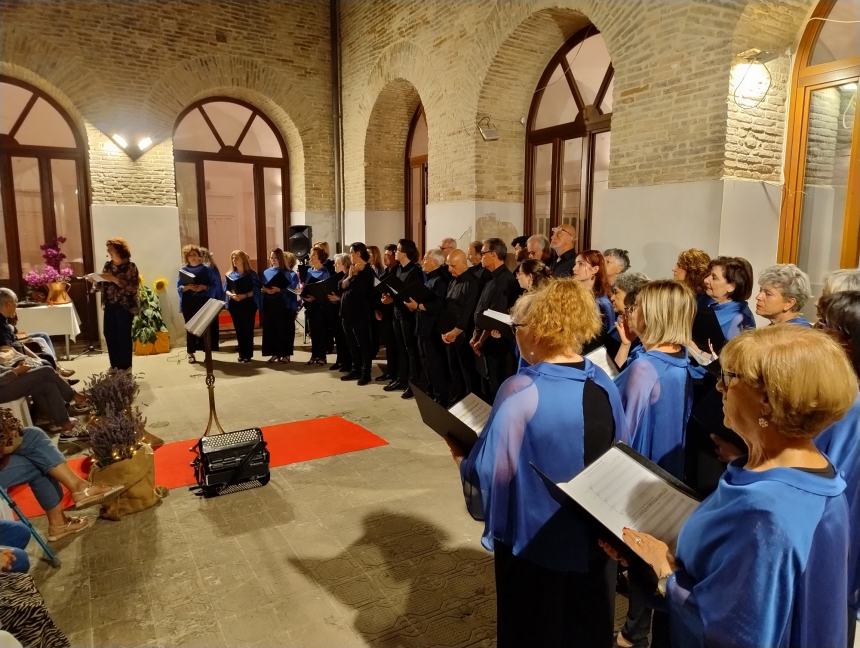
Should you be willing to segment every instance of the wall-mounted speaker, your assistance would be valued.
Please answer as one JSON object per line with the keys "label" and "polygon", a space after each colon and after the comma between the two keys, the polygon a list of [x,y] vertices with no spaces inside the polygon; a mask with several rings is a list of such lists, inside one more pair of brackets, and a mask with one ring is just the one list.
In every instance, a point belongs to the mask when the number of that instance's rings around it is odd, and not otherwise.
{"label": "wall-mounted speaker", "polygon": [[295,225],[289,227],[287,246],[288,251],[292,252],[301,261],[305,261],[309,256],[312,246],[312,227],[307,225]]}

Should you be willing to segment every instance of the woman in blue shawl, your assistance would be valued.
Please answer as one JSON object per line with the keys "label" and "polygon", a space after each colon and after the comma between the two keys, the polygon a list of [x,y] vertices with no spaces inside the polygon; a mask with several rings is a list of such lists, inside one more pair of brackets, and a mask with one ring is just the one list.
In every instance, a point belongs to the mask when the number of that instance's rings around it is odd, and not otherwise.
{"label": "woman in blue shawl", "polygon": [[494,553],[497,597],[497,643],[500,648],[531,646],[568,646],[610,647],[612,642],[615,567],[600,556],[594,531],[586,520],[557,503],[530,464],[537,466],[554,482],[567,482],[622,436],[622,408],[616,387],[604,372],[581,355],[582,344],[600,331],[601,323],[592,293],[575,279],[560,279],[524,296],[515,304],[512,315],[515,337],[522,355],[530,364],[502,384],[483,432],[467,456],[454,444],[451,449],[458,461],[468,510],[475,518],[484,521],[483,546]]}
{"label": "woman in blue shawl", "polygon": [[295,332],[295,319],[297,308],[297,296],[294,291],[298,284],[298,276],[288,268],[284,252],[279,248],[274,248],[269,255],[270,267],[264,270],[262,278],[262,298],[261,321],[263,331],[262,354],[270,356],[268,362],[288,363],[293,352]]}
{"label": "woman in blue shawl", "polygon": [[253,342],[255,322],[255,318],[261,302],[260,279],[251,267],[250,260],[247,254],[241,250],[234,250],[231,254],[232,271],[226,275],[226,288],[227,308],[233,321],[237,338],[239,362],[246,363],[251,362],[253,354]]}
{"label": "woman in blue shawl", "polygon": [[[186,323],[196,314],[209,298],[210,285],[212,280],[209,268],[204,265],[200,249],[197,245],[189,244],[183,247],[182,252],[185,263],[179,270],[177,284],[181,312]],[[203,339],[190,333],[186,333],[186,346],[188,363],[197,363],[195,352],[203,349]]]}

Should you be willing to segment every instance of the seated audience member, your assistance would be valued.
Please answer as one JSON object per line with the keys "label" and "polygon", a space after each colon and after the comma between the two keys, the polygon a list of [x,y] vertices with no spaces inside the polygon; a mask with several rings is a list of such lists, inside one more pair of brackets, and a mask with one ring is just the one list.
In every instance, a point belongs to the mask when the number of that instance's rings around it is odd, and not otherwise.
{"label": "seated audience member", "polygon": [[29,528],[23,523],[16,520],[0,519],[0,572],[26,573],[29,569],[30,565],[29,557],[26,551],[31,535]]}
{"label": "seated audience member", "polygon": [[[61,369],[58,365],[56,359],[56,353],[50,341],[50,337],[43,333],[32,334],[36,337],[22,337],[16,328],[17,320],[17,309],[18,299],[16,293],[9,288],[1,287],[0,292],[0,346],[10,346],[20,353],[39,360],[57,369],[62,377],[68,377],[74,374],[74,371]],[[34,347],[36,351],[29,347]]]}
{"label": "seated audience member", "polygon": [[[421,369],[415,332],[415,314],[407,308],[402,300],[395,300],[386,292],[383,296],[383,304],[394,304],[394,331],[398,349],[398,376],[384,387],[384,391],[403,391],[402,398],[408,399],[414,397],[408,382],[420,384]],[[396,278],[407,287],[423,286],[424,282],[423,272],[418,264],[419,255],[415,242],[409,239],[399,239],[397,246],[397,256],[398,266],[395,272]]]}
{"label": "seated audience member", "polygon": [[231,259],[232,271],[226,275],[227,288],[225,292],[227,303],[227,308],[233,321],[238,347],[238,362],[243,363],[252,362],[255,317],[261,303],[261,284],[258,274],[253,271],[248,255],[243,251],[238,249],[231,252]]}
{"label": "seated audience member", "polygon": [[823,297],[838,292],[852,290],[850,291],[860,290],[860,269],[840,269],[829,272],[824,278],[824,282],[821,295]]}
{"label": "seated audience member", "polygon": [[[848,589],[848,648],[853,647],[857,621],[860,617],[860,396],[857,396],[847,414],[815,438],[815,444],[833,463],[847,484],[845,493],[848,501],[851,530],[849,546]],[[832,293],[820,299],[818,305],[819,318],[816,326],[832,337],[845,349],[856,374],[860,377],[860,291],[852,290]]]}
{"label": "seated audience member", "polygon": [[7,402],[22,398],[31,398],[39,415],[50,421],[52,432],[60,432],[60,439],[64,441],[74,441],[80,438],[81,432],[77,430],[77,419],[69,416],[66,404],[72,404],[83,411],[87,406],[87,397],[77,393],[52,367],[45,365],[34,366],[39,361],[20,354],[11,347],[0,347],[0,402]]}
{"label": "seated audience member", "polygon": [[575,279],[581,282],[593,292],[603,324],[600,335],[592,342],[586,345],[586,350],[601,345],[603,336],[615,326],[615,313],[609,297],[611,293],[611,288],[607,279],[605,263],[602,253],[596,250],[588,250],[576,255],[572,275]]}
{"label": "seated audience member", "polygon": [[[298,287],[298,275],[288,267],[286,255],[280,248],[274,248],[269,255],[270,267],[263,271],[262,276],[261,320],[263,337],[262,342],[262,352],[264,356],[268,355],[270,363],[288,363],[293,352],[295,333],[295,319],[297,308],[297,296],[290,290]],[[292,265],[295,266],[295,256],[288,253],[291,257]]]}
{"label": "seated audience member", "polygon": [[[695,309],[694,293],[678,281],[655,281],[642,286],[631,313],[634,328],[644,347],[644,353],[640,353],[615,379],[624,408],[626,442],[634,449],[680,479],[684,477],[684,435],[692,404],[692,381],[688,371],[687,352]],[[651,628],[651,610],[647,608],[649,576],[632,566],[629,572],[629,605],[626,622],[617,639],[617,646],[646,646]]]}
{"label": "seated audience member", "polygon": [[475,307],[480,291],[477,278],[468,269],[466,254],[460,250],[454,250],[448,255],[447,262],[448,270],[452,278],[448,286],[443,312],[440,316],[441,340],[446,346],[446,353],[451,379],[450,402],[456,402],[475,390],[479,379],[475,370],[474,356],[469,345],[474,325],[473,318]]}
{"label": "seated audience member", "polygon": [[528,238],[527,236],[518,236],[511,241],[511,249],[513,250],[515,257],[515,263],[517,264],[521,263],[528,258],[527,242]]}
{"label": "seated audience member", "polygon": [[[347,277],[351,267],[351,255],[344,253],[339,253],[334,256],[334,276],[338,281],[337,291],[329,294],[324,309],[329,330],[333,330],[336,350],[336,356],[335,363],[329,367],[330,370],[339,371],[348,375],[353,372],[353,359],[344,329],[340,311],[341,301],[343,293],[341,282]],[[357,363],[360,359],[355,358]]]}
{"label": "seated audience member", "polygon": [[701,309],[712,301],[705,293],[704,279],[708,272],[711,259],[707,253],[697,248],[691,248],[680,253],[672,270],[673,279],[684,283],[693,291],[697,298],[697,308]]}
{"label": "seated audience member", "polygon": [[[497,238],[490,238],[483,242],[481,262],[489,279],[484,286],[476,303],[475,319],[489,309],[507,314],[519,295],[519,286],[514,276],[505,265],[507,249],[503,241]],[[477,359],[478,372],[482,378],[481,395],[491,404],[501,384],[516,371],[516,363],[514,341],[505,337],[494,337],[489,330],[483,330],[475,327],[470,345]]]}
{"label": "seated audience member", "polygon": [[[199,248],[203,264],[208,268],[210,275],[210,279],[208,297],[216,300],[223,301],[226,299],[224,284],[224,278],[219,269],[210,250],[204,247]],[[220,348],[220,325],[217,317],[214,318],[210,327],[210,343],[212,351],[218,351]]]}
{"label": "seated audience member", "polygon": [[67,465],[63,456],[49,438],[41,429],[34,427],[21,428],[21,424],[7,408],[0,408],[0,439],[2,443],[2,454],[0,460],[0,487],[7,489],[25,483],[29,485],[38,502],[45,512],[48,520],[48,540],[54,541],[88,528],[95,519],[87,517],[67,517],[63,511],[62,506],[63,491],[61,485],[66,487],[72,494],[75,509],[82,509],[100,504],[124,490],[124,486],[93,485],[77,476]]}
{"label": "seated audience member", "polygon": [[554,277],[558,278],[569,277],[572,275],[577,254],[575,248],[577,240],[575,227],[571,224],[563,224],[556,227],[552,228],[552,235],[550,241],[550,245],[556,257],[552,266],[552,272]]}
{"label": "seated audience member", "polygon": [[[179,270],[177,284],[181,312],[186,323],[196,314],[209,299],[211,276],[210,269],[205,266],[198,246],[190,244],[183,246],[182,252],[185,263]],[[186,343],[187,359],[189,363],[196,363],[195,351],[204,349],[204,339],[186,332]]]}
{"label": "seated audience member", "polygon": [[[385,371],[374,380],[387,383],[398,378],[398,349],[396,339],[394,334],[393,303],[383,304],[381,295],[375,298],[375,319],[379,325],[379,342],[385,346]],[[398,266],[397,257],[397,244],[387,244],[384,248],[383,259],[384,269],[379,276],[380,281],[395,272]]]}
{"label": "seated audience member", "polygon": [[553,258],[553,252],[550,244],[550,240],[545,236],[541,234],[534,234],[527,239],[527,254],[528,258],[538,260],[551,269]]}
{"label": "seated audience member", "polygon": [[674,647],[697,648],[716,646],[781,648],[846,646],[845,606],[850,523],[844,493],[847,484],[813,442],[820,432],[844,416],[857,397],[857,379],[841,347],[821,332],[798,326],[776,326],[742,333],[727,344],[720,355],[726,423],[742,437],[748,451],[747,458],[730,463],[715,492],[705,499],[685,522],[674,550],[661,540],[632,528],[623,530],[624,543],[652,567],[657,579],[656,590],[665,595]]}
{"label": "seated audience member", "polygon": [[449,388],[450,378],[444,345],[440,337],[440,317],[444,309],[444,302],[451,277],[445,265],[445,258],[441,250],[437,248],[428,251],[421,262],[425,278],[425,287],[436,297],[420,304],[411,298],[405,301],[406,307],[416,315],[416,334],[421,366],[423,371],[422,383],[426,386],[429,395],[441,404],[447,404],[449,397]]}
{"label": "seated audience member", "polygon": [[[326,321],[325,305],[322,301],[318,301],[309,294],[303,294],[303,300],[306,312],[309,331],[311,338],[311,357],[307,365],[325,365],[327,361],[326,356],[327,352],[328,340]],[[307,272],[305,284],[311,284],[329,279],[330,275],[324,264],[328,259],[327,253],[320,247],[314,246],[311,251],[309,259],[310,267]]]}
{"label": "seated audience member", "polygon": [[759,275],[759,283],[760,289],[755,300],[755,310],[756,314],[769,320],[772,324],[789,323],[810,327],[811,323],[799,313],[811,296],[811,287],[808,275],[793,264],[777,264],[767,268]]}
{"label": "seated audience member", "polygon": [[647,276],[642,273],[631,271],[627,271],[618,276],[612,290],[611,300],[616,316],[616,324],[604,338],[606,349],[618,367],[622,368],[642,350],[641,342],[633,330],[627,313],[632,311],[638,292],[649,280]]}
{"label": "seated audience member", "polygon": [[615,564],[602,558],[591,525],[555,500],[530,465],[534,464],[555,482],[566,482],[611,447],[623,427],[623,413],[616,387],[605,373],[581,355],[582,345],[600,330],[600,321],[590,294],[581,284],[570,280],[553,281],[519,299],[512,312],[516,340],[522,356],[531,364],[502,384],[485,428],[467,457],[454,443],[451,450],[459,464],[468,511],[485,525],[481,544],[494,554],[497,612],[497,640],[499,648],[531,646],[582,646],[608,648],[612,643]]}
{"label": "seated audience member", "polygon": [[611,287],[615,285],[616,278],[620,274],[628,271],[630,266],[629,251],[617,248],[610,248],[603,252],[606,265],[607,279]]}
{"label": "seated audience member", "polygon": [[369,263],[370,253],[364,243],[357,242],[350,245],[350,255],[351,263],[347,274],[341,282],[342,293],[340,307],[340,313],[346,344],[350,353],[352,370],[341,377],[342,381],[356,380],[359,386],[368,385],[371,380],[371,365],[374,354],[371,324],[375,299],[374,286],[375,275]]}
{"label": "seated audience member", "polygon": [[515,276],[521,289],[526,292],[535,290],[542,286],[552,276],[548,267],[541,261],[534,259],[526,259],[520,263],[516,271]]}

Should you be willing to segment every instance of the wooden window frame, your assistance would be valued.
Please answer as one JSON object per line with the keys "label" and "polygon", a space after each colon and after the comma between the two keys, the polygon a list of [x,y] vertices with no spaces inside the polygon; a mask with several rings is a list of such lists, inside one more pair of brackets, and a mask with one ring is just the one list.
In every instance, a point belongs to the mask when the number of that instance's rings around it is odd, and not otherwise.
{"label": "wooden window frame", "polygon": [[[568,52],[588,38],[600,33],[594,25],[589,24],[572,35],[550,60],[540,78],[528,113],[525,149],[524,222],[524,235],[535,234],[534,195],[534,172],[537,146],[552,144],[550,215],[550,228],[558,226],[562,209],[562,194],[561,190],[565,141],[576,138],[584,138],[583,145],[580,204],[580,225],[577,229],[577,249],[587,249],[591,244],[595,139],[598,134],[611,131],[612,113],[603,114],[599,109],[615,72],[611,60],[593,102],[594,111],[588,110],[579,92],[567,58]],[[546,86],[559,64],[579,110],[574,122],[538,129],[534,128],[542,96],[538,96],[537,90]]]}
{"label": "wooden window frame", "polygon": [[[860,56],[812,66],[808,64],[824,24],[823,20],[812,20],[807,26],[799,44],[792,76],[792,89],[789,106],[789,122],[786,139],[785,184],[780,216],[780,225],[778,247],[778,262],[783,263],[796,263],[798,259],[805,183],[810,100],[814,91],[860,80]],[[860,109],[855,109],[851,152],[847,182],[839,267],[856,267],[860,248]],[[822,0],[813,12],[812,18],[824,18],[830,13],[837,0]]]}
{"label": "wooden window frame", "polygon": [[[198,110],[221,148],[218,152],[209,152],[180,149],[174,149],[174,162],[192,162],[195,166],[197,197],[197,211],[200,245],[208,248],[208,229],[204,165],[206,161],[234,162],[252,165],[255,207],[256,257],[260,265],[270,256],[266,240],[266,225],[264,168],[279,168],[281,172],[282,202],[282,221],[285,240],[278,244],[285,249],[290,223],[289,159],[286,144],[279,130],[271,119],[261,110],[249,102],[226,96],[213,96],[194,102],[182,111],[175,122],[174,133],[186,116],[194,110]],[[234,144],[225,143],[206,112],[205,105],[214,102],[226,102],[240,105],[250,110],[251,114]],[[262,119],[274,133],[282,153],[282,158],[245,155],[238,150],[256,118]],[[266,266],[257,269],[261,272]],[[174,175],[177,170],[174,163]]]}
{"label": "wooden window frame", "polygon": [[413,139],[418,122],[424,113],[423,105],[419,104],[410,122],[405,149],[404,191],[404,226],[405,238],[415,241],[415,233],[412,221],[412,168],[422,167],[422,175],[423,199],[421,203],[421,243],[418,247],[420,252],[427,247],[426,234],[426,210],[429,197],[428,182],[428,163],[429,155],[410,156]]}

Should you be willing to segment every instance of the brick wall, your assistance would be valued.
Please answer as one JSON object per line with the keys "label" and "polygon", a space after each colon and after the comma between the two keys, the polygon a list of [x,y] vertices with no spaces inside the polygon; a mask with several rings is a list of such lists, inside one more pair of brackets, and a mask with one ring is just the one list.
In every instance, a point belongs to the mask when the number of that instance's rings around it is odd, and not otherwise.
{"label": "brick wall", "polygon": [[[351,210],[363,207],[367,169],[375,166],[381,151],[368,145],[364,136],[377,118],[376,104],[392,82],[401,78],[415,88],[425,108],[429,129],[429,202],[468,200],[522,201],[525,131],[519,120],[527,115],[536,84],[549,58],[588,18],[601,30],[616,69],[609,186],[618,187],[714,179],[726,176],[779,179],[785,115],[784,108],[788,66],[786,58],[770,63],[774,80],[770,95],[757,110],[739,110],[729,104],[730,71],[736,53],[753,46],[763,49],[793,47],[812,0],[658,0],[654,1],[602,0],[435,1],[405,0],[382,2],[345,0],[342,10],[346,181],[346,204]],[[497,142],[482,142],[474,123],[487,114],[502,134]],[[404,124],[385,124],[392,133],[404,130]]]}
{"label": "brick wall", "polygon": [[[89,140],[93,198],[96,203],[143,204],[175,204],[171,136],[176,117],[183,108],[197,99],[218,94],[250,100],[271,117],[285,137],[290,155],[292,210],[332,211],[333,205],[329,9],[326,0],[306,0],[290,3],[273,0],[209,0],[202,2],[191,0],[42,0],[0,0],[0,59],[6,72],[55,91],[51,94],[69,108]],[[158,144],[136,161],[103,151],[104,135],[136,129],[150,134]]]}

